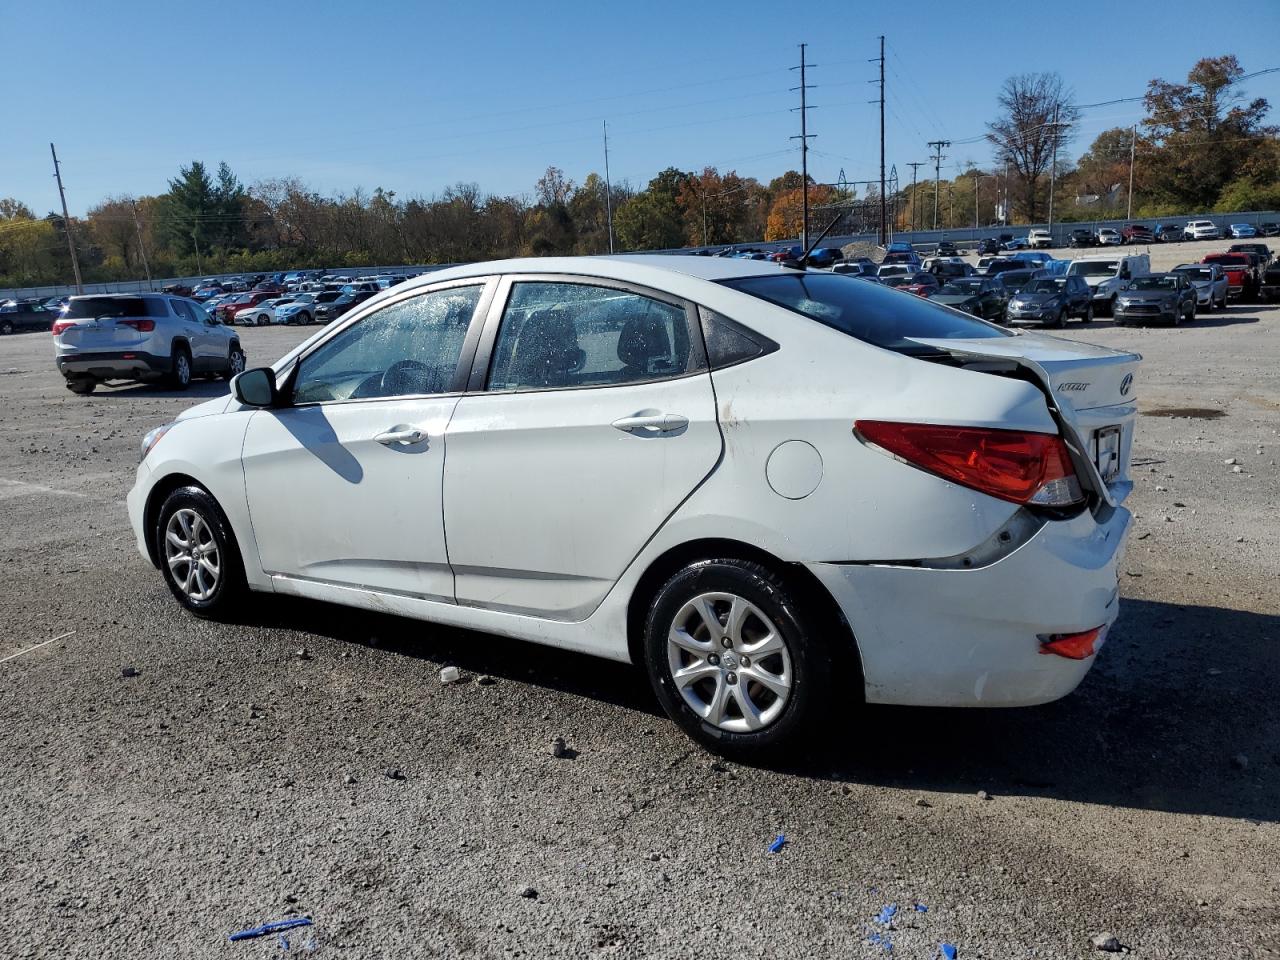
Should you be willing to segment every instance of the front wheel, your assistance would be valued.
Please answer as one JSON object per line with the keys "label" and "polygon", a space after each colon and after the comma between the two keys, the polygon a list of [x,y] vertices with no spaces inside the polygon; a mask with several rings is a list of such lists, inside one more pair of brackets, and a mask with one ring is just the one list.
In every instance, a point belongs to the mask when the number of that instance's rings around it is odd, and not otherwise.
{"label": "front wheel", "polygon": [[182,606],[199,617],[222,619],[232,612],[247,590],[237,547],[228,522],[214,498],[202,488],[194,485],[177,489],[168,496],[158,513],[152,533],[155,550],[166,584]]}
{"label": "front wheel", "polygon": [[190,386],[192,375],[192,365],[190,353],[186,348],[181,346],[176,348],[172,356],[172,372],[170,377],[172,385],[179,390],[186,390]]}
{"label": "front wheel", "polygon": [[709,559],[687,565],[664,584],[651,605],[645,629],[645,660],[651,683],[666,713],[690,736],[714,751],[744,757],[762,757],[785,745],[823,714],[830,694],[833,668],[831,653],[821,632],[810,627],[820,619],[776,572],[760,564],[734,559]]}
{"label": "front wheel", "polygon": [[300,315],[299,319],[299,323],[303,325],[309,325],[314,322],[311,314],[305,312]]}
{"label": "front wheel", "polygon": [[1053,325],[1056,328],[1061,328],[1065,327],[1066,321],[1066,316],[1067,312],[1065,306],[1058,313]]}
{"label": "front wheel", "polygon": [[1091,324],[1094,318],[1094,309],[1092,303],[1090,302],[1087,307],[1082,322],[1085,324]]}
{"label": "front wheel", "polygon": [[13,333],[15,328],[13,322],[7,319],[0,320],[0,335],[8,335]]}

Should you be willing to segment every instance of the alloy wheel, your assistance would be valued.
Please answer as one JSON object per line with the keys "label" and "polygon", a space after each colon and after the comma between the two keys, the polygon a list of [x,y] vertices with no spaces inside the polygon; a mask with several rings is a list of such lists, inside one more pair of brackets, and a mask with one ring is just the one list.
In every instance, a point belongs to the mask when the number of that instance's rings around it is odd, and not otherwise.
{"label": "alloy wheel", "polygon": [[178,383],[184,386],[190,382],[191,374],[190,360],[185,352],[180,352],[177,356],[174,362],[175,376]]}
{"label": "alloy wheel", "polygon": [[232,377],[244,371],[246,360],[245,355],[242,350],[237,349],[233,349],[231,353],[230,362],[230,370]]}
{"label": "alloy wheel", "polygon": [[222,569],[220,552],[211,527],[194,509],[184,507],[174,512],[166,525],[164,545],[167,563],[174,582],[189,599],[199,602],[204,601],[213,595],[221,581]]}
{"label": "alloy wheel", "polygon": [[684,702],[704,721],[724,731],[739,733],[758,731],[779,717],[792,694],[793,674],[790,653],[779,629],[756,605],[732,593],[716,592],[697,595],[681,607],[668,631],[667,658],[672,679]]}

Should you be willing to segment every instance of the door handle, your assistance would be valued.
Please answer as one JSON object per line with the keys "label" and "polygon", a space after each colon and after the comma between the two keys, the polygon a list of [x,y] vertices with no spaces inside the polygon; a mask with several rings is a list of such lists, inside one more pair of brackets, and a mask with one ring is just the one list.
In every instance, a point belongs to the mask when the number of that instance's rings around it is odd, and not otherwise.
{"label": "door handle", "polygon": [[388,431],[376,435],[374,439],[379,443],[390,446],[398,445],[405,446],[416,444],[428,440],[428,434],[424,431],[417,428],[404,428],[398,429],[394,428]]}
{"label": "door handle", "polygon": [[647,433],[651,434],[675,432],[689,426],[688,418],[678,414],[659,414],[641,415],[622,418],[613,422],[612,426],[624,432],[633,433]]}

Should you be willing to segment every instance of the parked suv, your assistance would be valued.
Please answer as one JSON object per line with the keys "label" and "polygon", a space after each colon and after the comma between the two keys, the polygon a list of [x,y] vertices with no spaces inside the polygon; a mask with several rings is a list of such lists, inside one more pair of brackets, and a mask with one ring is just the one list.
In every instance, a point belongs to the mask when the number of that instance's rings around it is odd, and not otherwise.
{"label": "parked suv", "polygon": [[1183,231],[1183,239],[1194,240],[1217,240],[1221,238],[1221,234],[1217,225],[1212,220],[1196,220],[1188,222]]}
{"label": "parked suv", "polygon": [[1027,240],[1031,249],[1050,249],[1053,245],[1053,239],[1049,230],[1041,228],[1036,228],[1029,231]]}
{"label": "parked suv", "polygon": [[1151,228],[1141,224],[1130,224],[1123,227],[1120,232],[1125,244],[1150,244],[1155,242],[1155,238]]}
{"label": "parked suv", "polygon": [[11,300],[0,303],[0,335],[10,334],[20,330],[41,330],[49,328],[56,314],[46,309],[41,300],[31,299]]}
{"label": "parked suv", "polygon": [[90,394],[99,382],[108,380],[147,381],[167,379],[176,389],[186,389],[194,375],[221,375],[228,379],[245,369],[245,355],[235,332],[216,323],[201,306],[188,299],[156,294],[74,296],[53,329],[57,369],[65,376],[68,389],[78,394]]}
{"label": "parked suv", "polygon": [[1093,320],[1093,309],[1091,289],[1081,276],[1042,276],[1023,286],[1008,303],[1006,317],[1009,323],[1032,323],[1061,328],[1070,317],[1077,316],[1087,323]]}
{"label": "parked suv", "polygon": [[1072,261],[1067,268],[1066,276],[1081,276],[1092,290],[1095,311],[1111,312],[1120,289],[1134,278],[1150,273],[1150,256],[1145,254],[1102,256],[1082,258]]}

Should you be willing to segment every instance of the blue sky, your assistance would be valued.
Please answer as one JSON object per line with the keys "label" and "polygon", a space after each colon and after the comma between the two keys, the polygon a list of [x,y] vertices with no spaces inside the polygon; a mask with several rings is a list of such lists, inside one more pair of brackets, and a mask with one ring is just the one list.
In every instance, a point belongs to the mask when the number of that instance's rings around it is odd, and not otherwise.
{"label": "blue sky", "polygon": [[[1083,103],[1141,95],[1152,76],[1179,81],[1199,57],[1235,53],[1247,71],[1280,66],[1280,3],[1248,3],[1248,15],[1229,26],[1198,2],[1149,0],[1144,8],[1090,0],[1006,9],[969,3],[787,5],[771,2],[530,3],[489,0],[469,3],[181,2],[0,0],[0,30],[8,48],[48,57],[9,75],[0,107],[0,196],[17,196],[41,214],[57,206],[47,143],[57,142],[73,214],[108,196],[160,193],[182,163],[227,161],[244,182],[293,174],[324,194],[381,186],[402,196],[431,196],[456,181],[477,182],[485,192],[526,195],[549,163],[578,181],[603,166],[601,125],[609,119],[612,178],[641,186],[662,167],[731,169],[766,180],[799,163],[795,135],[798,42],[809,42],[812,93],[810,172],[820,181],[878,176],[877,109],[872,105],[878,34],[887,35],[887,159],[909,181],[907,162],[927,160],[929,139],[953,140],[943,172],[990,158],[984,143],[958,144],[983,133],[1001,83],[1010,73],[1059,71]],[[1087,110],[1071,152],[1078,155],[1100,130],[1138,121],[1141,103]],[[1280,103],[1280,73],[1247,82],[1244,92]]]}

